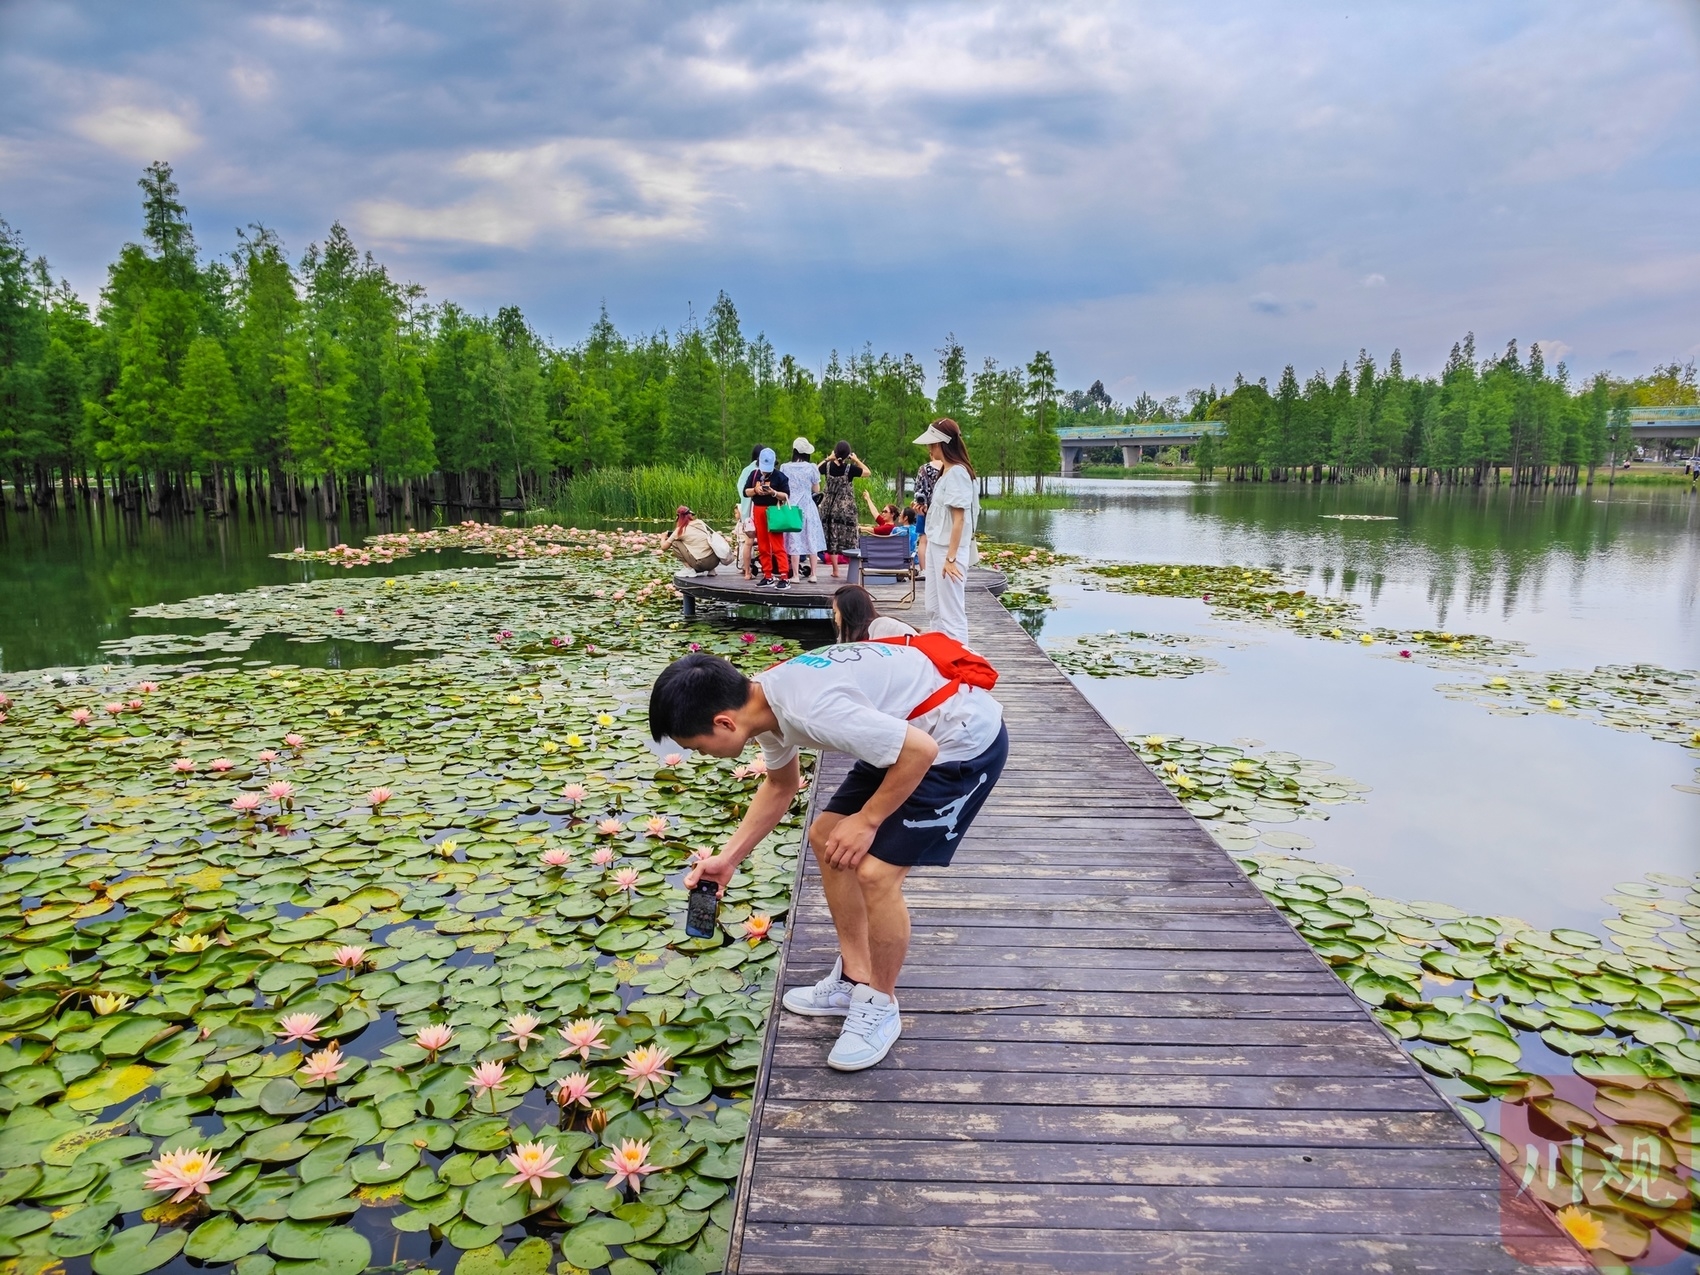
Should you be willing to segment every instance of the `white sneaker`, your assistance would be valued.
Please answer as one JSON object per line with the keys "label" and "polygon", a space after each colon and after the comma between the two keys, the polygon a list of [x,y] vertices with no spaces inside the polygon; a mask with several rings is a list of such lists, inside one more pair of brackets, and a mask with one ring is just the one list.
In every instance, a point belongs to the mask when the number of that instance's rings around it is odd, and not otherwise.
{"label": "white sneaker", "polygon": [[871,1067],[883,1060],[900,1035],[901,1025],[899,1006],[894,997],[860,984],[855,986],[845,1024],[827,1060],[829,1066],[839,1071],[856,1071]]}
{"label": "white sneaker", "polygon": [[794,1013],[807,1016],[843,1016],[849,1013],[855,985],[843,978],[842,956],[836,960],[828,976],[812,986],[792,988],[785,993],[782,1001],[784,1008]]}

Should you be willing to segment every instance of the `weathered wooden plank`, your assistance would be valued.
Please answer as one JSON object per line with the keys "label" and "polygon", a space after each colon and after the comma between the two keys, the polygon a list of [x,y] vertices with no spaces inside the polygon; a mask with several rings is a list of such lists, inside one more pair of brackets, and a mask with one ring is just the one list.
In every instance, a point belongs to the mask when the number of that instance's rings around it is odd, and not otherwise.
{"label": "weathered wooden plank", "polygon": [[[905,966],[905,983],[923,971],[989,968],[988,977],[1000,970],[1030,969],[1047,970],[1105,970],[1318,971],[1322,968],[1312,952],[1292,948],[1239,950],[1163,947],[1084,949],[1052,943],[1045,945],[986,944],[970,954],[923,951]],[[834,936],[810,933],[806,943],[792,944],[791,955],[796,981],[811,982],[837,957],[837,946]]]}
{"label": "weathered wooden plank", "polygon": [[[1264,995],[1317,994],[1333,997],[1333,975],[1321,969],[1289,971],[1184,969],[1175,970],[1071,968],[1057,964],[1016,966],[1007,964],[991,966],[968,963],[957,965],[918,965],[904,969],[900,1003],[908,1005],[912,992],[923,989],[989,990],[995,989],[1076,992],[1154,993],[1227,992]],[[793,976],[793,985],[813,984],[817,979],[800,969]]]}
{"label": "weathered wooden plank", "polygon": [[[1257,1052],[1283,1046],[1393,1049],[1384,1032],[1360,1020],[1330,1021],[1324,1034],[1313,1020],[1289,1020],[1279,1016],[1234,1018],[1029,1016],[1021,1013],[974,1015],[921,1013],[905,1008],[903,1041],[1026,1042],[1098,1047],[1115,1045],[1230,1046]],[[837,1036],[838,1020],[785,1017],[781,1022],[781,1039],[830,1040]]]}
{"label": "weathered wooden plank", "polygon": [[1072,991],[1063,990],[912,988],[905,985],[899,987],[899,1001],[905,1012],[947,1012],[964,1015],[1022,1010],[1031,1015],[1053,1014],[1094,1017],[1270,1017],[1353,1021],[1361,1016],[1356,1004],[1341,998],[1330,989],[1308,994],[1288,994],[1156,992]]}
{"label": "weathered wooden plank", "polygon": [[[1384,1043],[1366,1042],[1355,1047],[1334,1044],[1273,1046],[1213,1045],[1098,1045],[1086,1048],[1071,1043],[1026,1040],[1003,1042],[926,1039],[906,1033],[881,1065],[885,1071],[935,1071],[983,1077],[993,1073],[1032,1075],[1101,1074],[1129,1078],[1186,1075],[1304,1076],[1407,1076],[1406,1059],[1397,1049]],[[825,1026],[812,1032],[782,1032],[773,1052],[772,1065],[777,1068],[816,1068],[837,1034]]]}
{"label": "weathered wooden plank", "polygon": [[1400,1275],[1505,1275],[1535,1271],[1580,1274],[1594,1270],[1568,1243],[1549,1233],[1515,1237],[1521,1259],[1508,1253],[1495,1236],[1363,1236],[1273,1235],[1260,1231],[1166,1232],[1114,1228],[1097,1230],[1014,1227],[867,1227],[763,1222],[750,1225],[739,1270],[750,1275],[988,1275],[1122,1275],[1129,1272],[1161,1272],[1165,1275],[1215,1275],[1229,1271],[1257,1272],[1261,1275],[1362,1275],[1366,1272],[1396,1272]]}

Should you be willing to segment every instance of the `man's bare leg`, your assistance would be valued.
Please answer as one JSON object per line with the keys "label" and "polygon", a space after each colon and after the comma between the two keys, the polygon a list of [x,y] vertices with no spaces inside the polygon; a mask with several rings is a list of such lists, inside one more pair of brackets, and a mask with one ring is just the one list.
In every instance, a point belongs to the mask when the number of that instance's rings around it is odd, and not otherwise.
{"label": "man's bare leg", "polygon": [[872,977],[867,981],[878,991],[892,996],[907,953],[911,932],[910,919],[902,889],[909,868],[888,863],[869,855],[856,867],[855,878],[860,890],[864,928],[872,969]]}
{"label": "man's bare leg", "polygon": [[863,893],[857,871],[834,868],[820,858],[820,847],[824,845],[832,830],[845,816],[833,813],[825,813],[817,817],[810,829],[810,841],[816,852],[817,863],[821,872],[823,888],[838,937],[843,965],[843,976],[851,982],[871,983],[874,967],[870,956],[868,919],[863,902]]}

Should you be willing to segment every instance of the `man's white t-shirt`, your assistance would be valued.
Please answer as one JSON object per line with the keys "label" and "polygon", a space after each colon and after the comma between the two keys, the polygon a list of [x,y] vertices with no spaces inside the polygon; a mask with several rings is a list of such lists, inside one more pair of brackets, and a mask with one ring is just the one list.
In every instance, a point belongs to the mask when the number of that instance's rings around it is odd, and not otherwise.
{"label": "man's white t-shirt", "polygon": [[1001,704],[985,689],[963,686],[941,706],[911,722],[907,714],[947,683],[929,658],[914,648],[872,642],[834,645],[804,653],[752,679],[762,687],[780,729],[756,737],[769,770],[787,765],[804,748],[839,751],[880,768],[896,762],[910,724],[932,737],[939,747],[938,762],[965,761],[981,755],[996,739],[1004,717]]}

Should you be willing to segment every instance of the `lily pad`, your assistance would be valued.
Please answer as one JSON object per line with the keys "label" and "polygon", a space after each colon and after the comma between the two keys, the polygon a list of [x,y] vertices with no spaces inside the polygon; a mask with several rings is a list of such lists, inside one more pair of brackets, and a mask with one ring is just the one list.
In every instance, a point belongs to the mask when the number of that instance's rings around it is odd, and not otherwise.
{"label": "lily pad", "polygon": [[171,1261],[185,1247],[186,1232],[174,1229],[161,1232],[154,1223],[142,1223],[117,1232],[91,1256],[91,1265],[96,1275],[143,1275]]}

